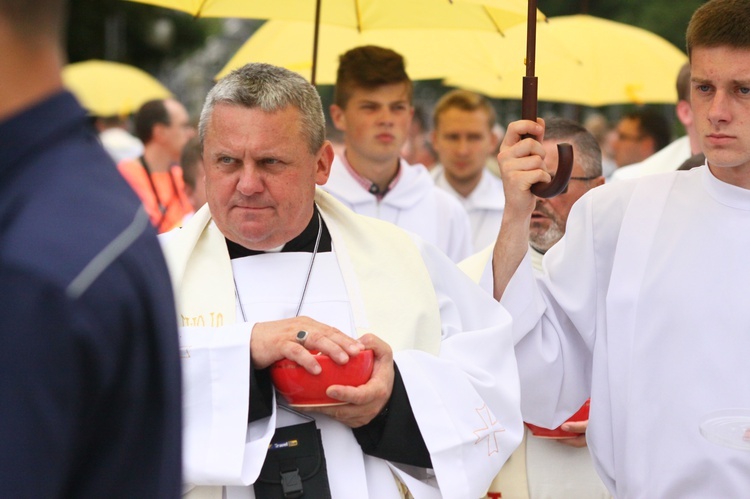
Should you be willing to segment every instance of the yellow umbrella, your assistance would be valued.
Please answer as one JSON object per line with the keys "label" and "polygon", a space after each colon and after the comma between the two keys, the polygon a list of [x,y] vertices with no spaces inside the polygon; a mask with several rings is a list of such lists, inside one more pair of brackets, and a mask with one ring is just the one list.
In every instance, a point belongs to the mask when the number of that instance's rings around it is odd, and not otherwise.
{"label": "yellow umbrella", "polygon": [[[448,28],[498,31],[522,22],[526,19],[526,0],[320,0],[320,24],[348,27],[363,30],[389,28]],[[276,19],[314,22],[316,13],[316,0],[129,0],[183,11],[198,17],[236,17],[262,19]]]}
{"label": "yellow umbrella", "polygon": [[[201,17],[238,17],[309,22],[313,26],[326,29],[330,26],[349,28],[362,32],[383,29],[410,30],[421,29],[451,29],[484,31],[498,33],[525,20],[527,12],[527,0],[265,0],[129,0],[179,10]],[[312,53],[312,80],[315,84],[319,36],[316,30],[305,45]],[[539,13],[539,18],[544,19],[543,14]]]}
{"label": "yellow umbrella", "polygon": [[[538,90],[539,99],[545,101],[573,103],[597,107],[603,105],[629,103],[672,103],[676,101],[675,79],[680,67],[687,61],[687,56],[672,44],[655,34],[633,26],[585,15],[549,18],[547,23],[537,25],[537,45],[536,72],[540,82]],[[515,26],[505,32],[505,49],[493,52],[483,68],[467,68],[463,61],[456,61],[455,72],[444,80],[447,85],[470,89],[492,97],[521,99],[521,78],[526,74],[523,59],[526,43],[526,31],[524,26]]]}
{"label": "yellow umbrella", "polygon": [[[473,65],[481,68],[491,55],[491,50],[501,50],[503,39],[500,34],[487,31],[447,30],[413,30],[381,29],[359,32],[355,29],[336,26],[327,26],[320,32],[316,78],[318,84],[335,84],[339,56],[351,48],[364,45],[376,45],[392,49],[404,56],[407,64],[407,72],[412,79],[442,79],[451,73],[456,59],[460,58],[465,66]],[[249,62],[264,62],[287,68],[307,78],[311,77],[312,55],[308,47],[315,27],[310,22],[271,20],[259,28],[232,57],[216,77],[221,78],[230,71]]]}
{"label": "yellow umbrella", "polygon": [[151,99],[171,97],[172,93],[155,78],[136,67],[120,63],[97,60],[89,60],[82,62],[68,64],[63,68],[62,75],[65,86],[80,100],[83,106],[93,115],[102,116],[126,115],[135,112],[142,104]]}

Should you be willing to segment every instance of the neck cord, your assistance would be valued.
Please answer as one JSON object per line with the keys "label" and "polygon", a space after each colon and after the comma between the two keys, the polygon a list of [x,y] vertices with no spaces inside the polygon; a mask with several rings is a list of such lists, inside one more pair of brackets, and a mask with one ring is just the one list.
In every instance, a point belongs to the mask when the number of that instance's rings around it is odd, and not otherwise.
{"label": "neck cord", "polygon": [[[306,277],[297,309],[294,316],[298,317],[301,310],[308,287],[310,281],[314,263],[318,250],[322,233],[322,223],[319,211],[317,214],[318,230],[314,247],[308,268]],[[247,322],[246,316],[237,285],[236,280],[233,275],[233,277],[235,288],[235,293],[240,309],[242,317],[244,322]]]}

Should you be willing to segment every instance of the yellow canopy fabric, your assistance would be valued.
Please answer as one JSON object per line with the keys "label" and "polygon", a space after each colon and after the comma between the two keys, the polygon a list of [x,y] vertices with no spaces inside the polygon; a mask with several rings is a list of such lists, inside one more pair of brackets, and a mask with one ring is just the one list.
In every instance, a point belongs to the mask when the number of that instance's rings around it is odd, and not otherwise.
{"label": "yellow canopy fabric", "polygon": [[[680,68],[687,60],[687,56],[679,49],[654,33],[629,25],[585,15],[550,17],[547,22],[537,25],[536,74],[539,78],[538,91],[539,100],[545,101],[573,103],[597,107],[605,105],[629,103],[676,103],[675,79]],[[446,85],[469,89],[497,98],[521,98],[522,79],[526,71],[524,64],[526,41],[525,26],[515,26],[505,32],[503,49],[492,53],[483,68],[469,68],[462,59],[455,62],[454,73],[444,79]]]}
{"label": "yellow canopy fabric", "polygon": [[[371,44],[393,49],[405,57],[407,72],[412,79],[441,79],[453,73],[456,59],[461,59],[464,66],[483,67],[483,63],[491,57],[490,50],[500,50],[503,39],[500,34],[487,31],[447,30],[409,30],[383,29],[360,32],[354,29],[335,26],[325,26],[320,33],[318,53],[316,84],[335,84],[339,56],[351,48]],[[311,75],[312,61],[311,41],[313,36],[313,24],[308,22],[271,20],[259,28],[217,74],[216,78],[221,78],[230,71],[249,62],[264,62],[287,68],[300,74],[309,80]]]}
{"label": "yellow canopy fabric", "polygon": [[151,75],[133,66],[109,61],[95,60],[90,60],[66,65],[62,71],[62,76],[65,86],[80,100],[82,105],[92,114],[98,116],[123,116],[133,113],[144,103],[151,99],[168,98],[173,94]]}
{"label": "yellow canopy fabric", "polygon": [[[321,24],[352,28],[362,31],[373,29],[465,29],[491,31],[496,32],[525,21],[527,12],[527,0],[321,0]],[[198,17],[234,17],[314,22],[316,4],[314,0],[129,0],[183,11]],[[537,18],[544,19],[543,14],[539,13]]]}

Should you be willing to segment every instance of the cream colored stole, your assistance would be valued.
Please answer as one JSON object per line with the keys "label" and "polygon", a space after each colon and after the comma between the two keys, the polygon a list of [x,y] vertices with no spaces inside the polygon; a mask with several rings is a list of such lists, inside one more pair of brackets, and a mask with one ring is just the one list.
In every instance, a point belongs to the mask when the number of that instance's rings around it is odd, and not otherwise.
{"label": "cream colored stole", "polygon": [[[351,305],[357,336],[372,332],[387,342],[393,350],[417,349],[436,355],[440,352],[441,326],[439,306],[429,274],[419,251],[409,235],[392,224],[356,214],[318,188],[314,199],[330,231],[334,250],[344,279]],[[232,268],[224,236],[212,221],[209,209],[205,204],[184,227],[166,235],[163,247],[176,296],[179,324],[183,326],[221,326],[236,323],[236,306]],[[217,497],[213,494],[202,495],[203,486],[190,491],[205,497]]]}

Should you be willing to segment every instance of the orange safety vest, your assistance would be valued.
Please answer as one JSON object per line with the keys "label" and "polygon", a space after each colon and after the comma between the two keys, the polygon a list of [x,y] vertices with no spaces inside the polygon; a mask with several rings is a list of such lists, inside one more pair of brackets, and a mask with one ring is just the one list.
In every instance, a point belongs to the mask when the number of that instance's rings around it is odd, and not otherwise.
{"label": "orange safety vest", "polygon": [[172,166],[168,172],[150,172],[139,158],[130,160],[123,160],[118,165],[118,169],[134,190],[141,200],[153,224],[159,233],[165,232],[181,225],[185,216],[193,211],[190,201],[185,193],[182,169],[178,166]]}

